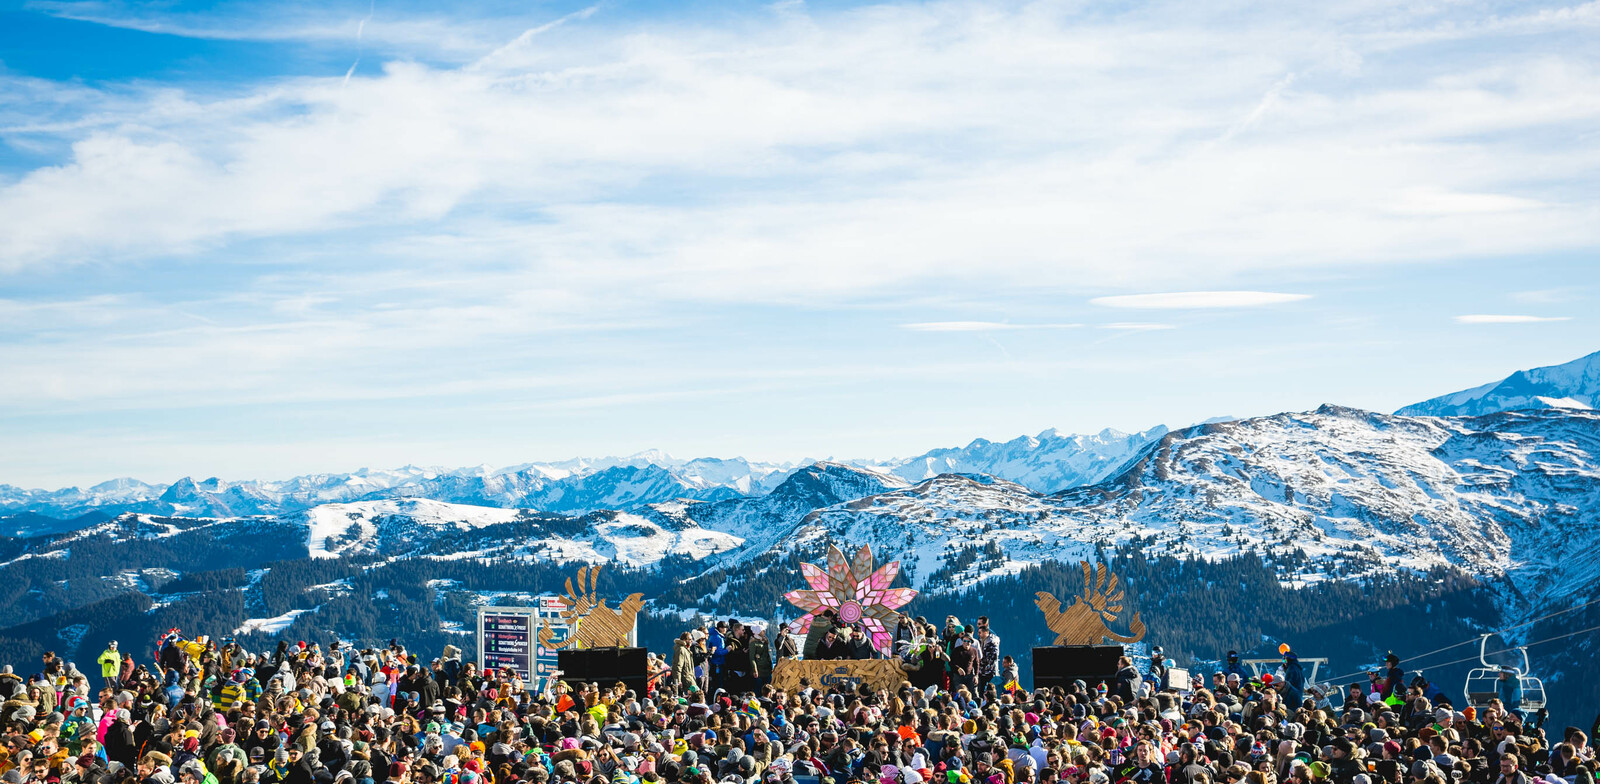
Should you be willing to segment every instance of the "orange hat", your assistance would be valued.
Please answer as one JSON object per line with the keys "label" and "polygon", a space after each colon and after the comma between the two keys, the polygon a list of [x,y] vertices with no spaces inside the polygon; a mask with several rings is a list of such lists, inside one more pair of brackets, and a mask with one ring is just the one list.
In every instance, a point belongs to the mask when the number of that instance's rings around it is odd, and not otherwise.
{"label": "orange hat", "polygon": [[1463,709],[1463,716],[1468,720],[1475,720],[1477,712],[1475,707],[1470,705]]}

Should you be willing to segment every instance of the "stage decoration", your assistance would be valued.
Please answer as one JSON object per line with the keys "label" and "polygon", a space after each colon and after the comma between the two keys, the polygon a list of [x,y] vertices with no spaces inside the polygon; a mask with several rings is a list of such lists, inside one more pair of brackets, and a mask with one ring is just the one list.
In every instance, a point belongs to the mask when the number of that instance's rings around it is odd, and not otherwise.
{"label": "stage decoration", "polygon": [[907,673],[898,658],[857,660],[804,660],[786,659],[778,661],[772,675],[771,683],[774,688],[794,693],[802,688],[800,682],[802,678],[823,689],[837,688],[854,691],[863,684],[875,691],[894,689],[907,679]]}
{"label": "stage decoration", "polygon": [[792,633],[804,634],[818,617],[831,610],[837,615],[840,624],[861,626],[868,635],[874,648],[884,652],[892,647],[894,626],[898,621],[898,609],[906,605],[918,594],[910,588],[889,588],[900,570],[900,561],[889,562],[874,572],[874,559],[869,545],[863,545],[849,561],[837,546],[829,544],[826,570],[808,562],[801,564],[802,575],[812,590],[789,591],[784,598],[806,613],[791,624]]}
{"label": "stage decoration", "polygon": [[636,616],[644,602],[642,593],[630,594],[615,610],[607,605],[607,600],[597,598],[595,589],[601,565],[579,568],[576,589],[571,578],[566,579],[567,596],[557,597],[563,606],[560,615],[573,631],[562,642],[555,641],[555,633],[548,618],[544,620],[538,634],[539,643],[547,649],[558,650],[575,646],[581,648],[626,647],[629,631],[634,628]]}
{"label": "stage decoration", "polygon": [[1145,628],[1138,613],[1134,612],[1130,626],[1132,634],[1128,636],[1118,635],[1108,626],[1109,622],[1115,621],[1123,608],[1121,603],[1125,594],[1118,587],[1119,579],[1110,573],[1103,563],[1093,570],[1087,561],[1083,561],[1084,588],[1080,596],[1075,597],[1072,605],[1063,610],[1060,601],[1049,592],[1037,592],[1036,604],[1045,615],[1048,628],[1057,633],[1054,645],[1100,645],[1105,638],[1122,643],[1134,643],[1144,638]]}

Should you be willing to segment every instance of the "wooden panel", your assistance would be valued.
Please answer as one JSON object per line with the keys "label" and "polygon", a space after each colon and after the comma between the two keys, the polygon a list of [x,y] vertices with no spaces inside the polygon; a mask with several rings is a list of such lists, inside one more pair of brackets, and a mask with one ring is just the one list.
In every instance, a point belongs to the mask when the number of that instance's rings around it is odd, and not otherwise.
{"label": "wooden panel", "polygon": [[1146,630],[1136,611],[1130,623],[1131,635],[1121,635],[1111,629],[1107,622],[1115,621],[1123,609],[1124,591],[1119,589],[1119,578],[1110,573],[1103,563],[1095,571],[1087,561],[1082,561],[1084,588],[1082,594],[1075,597],[1072,605],[1063,610],[1060,600],[1048,592],[1037,592],[1036,604],[1045,615],[1048,628],[1057,633],[1054,645],[1097,645],[1108,639],[1123,643],[1133,643],[1143,639]]}
{"label": "wooden panel", "polygon": [[828,689],[835,688],[854,689],[864,683],[874,690],[893,690],[906,680],[906,673],[898,660],[886,659],[858,660],[802,660],[786,659],[778,662],[773,670],[772,683],[774,687],[791,692],[801,690],[800,679],[807,678],[813,687]]}

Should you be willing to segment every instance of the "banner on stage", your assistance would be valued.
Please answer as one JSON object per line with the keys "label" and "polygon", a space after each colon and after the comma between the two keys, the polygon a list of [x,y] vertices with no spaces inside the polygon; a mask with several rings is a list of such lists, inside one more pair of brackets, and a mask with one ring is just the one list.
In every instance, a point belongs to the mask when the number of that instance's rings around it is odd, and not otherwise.
{"label": "banner on stage", "polygon": [[826,689],[839,688],[853,690],[864,684],[873,690],[891,690],[907,679],[906,672],[898,660],[888,659],[846,660],[804,660],[786,659],[778,661],[772,674],[772,686],[791,692],[801,689],[801,678],[807,679],[812,686]]}

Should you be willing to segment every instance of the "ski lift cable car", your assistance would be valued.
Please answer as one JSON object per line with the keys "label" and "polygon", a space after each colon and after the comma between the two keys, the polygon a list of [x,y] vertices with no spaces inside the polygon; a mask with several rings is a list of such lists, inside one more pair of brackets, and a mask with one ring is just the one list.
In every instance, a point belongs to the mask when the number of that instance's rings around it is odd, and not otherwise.
{"label": "ski lift cable car", "polygon": [[1521,667],[1491,664],[1488,659],[1487,645],[1492,634],[1480,635],[1479,666],[1470,670],[1466,678],[1464,690],[1467,701],[1481,710],[1492,700],[1499,696],[1499,679],[1502,672],[1508,671],[1520,682],[1522,694],[1521,710],[1537,710],[1545,707],[1546,701],[1544,686],[1541,680],[1528,674],[1531,670],[1525,647],[1508,648],[1498,653],[1513,653],[1521,659]]}

